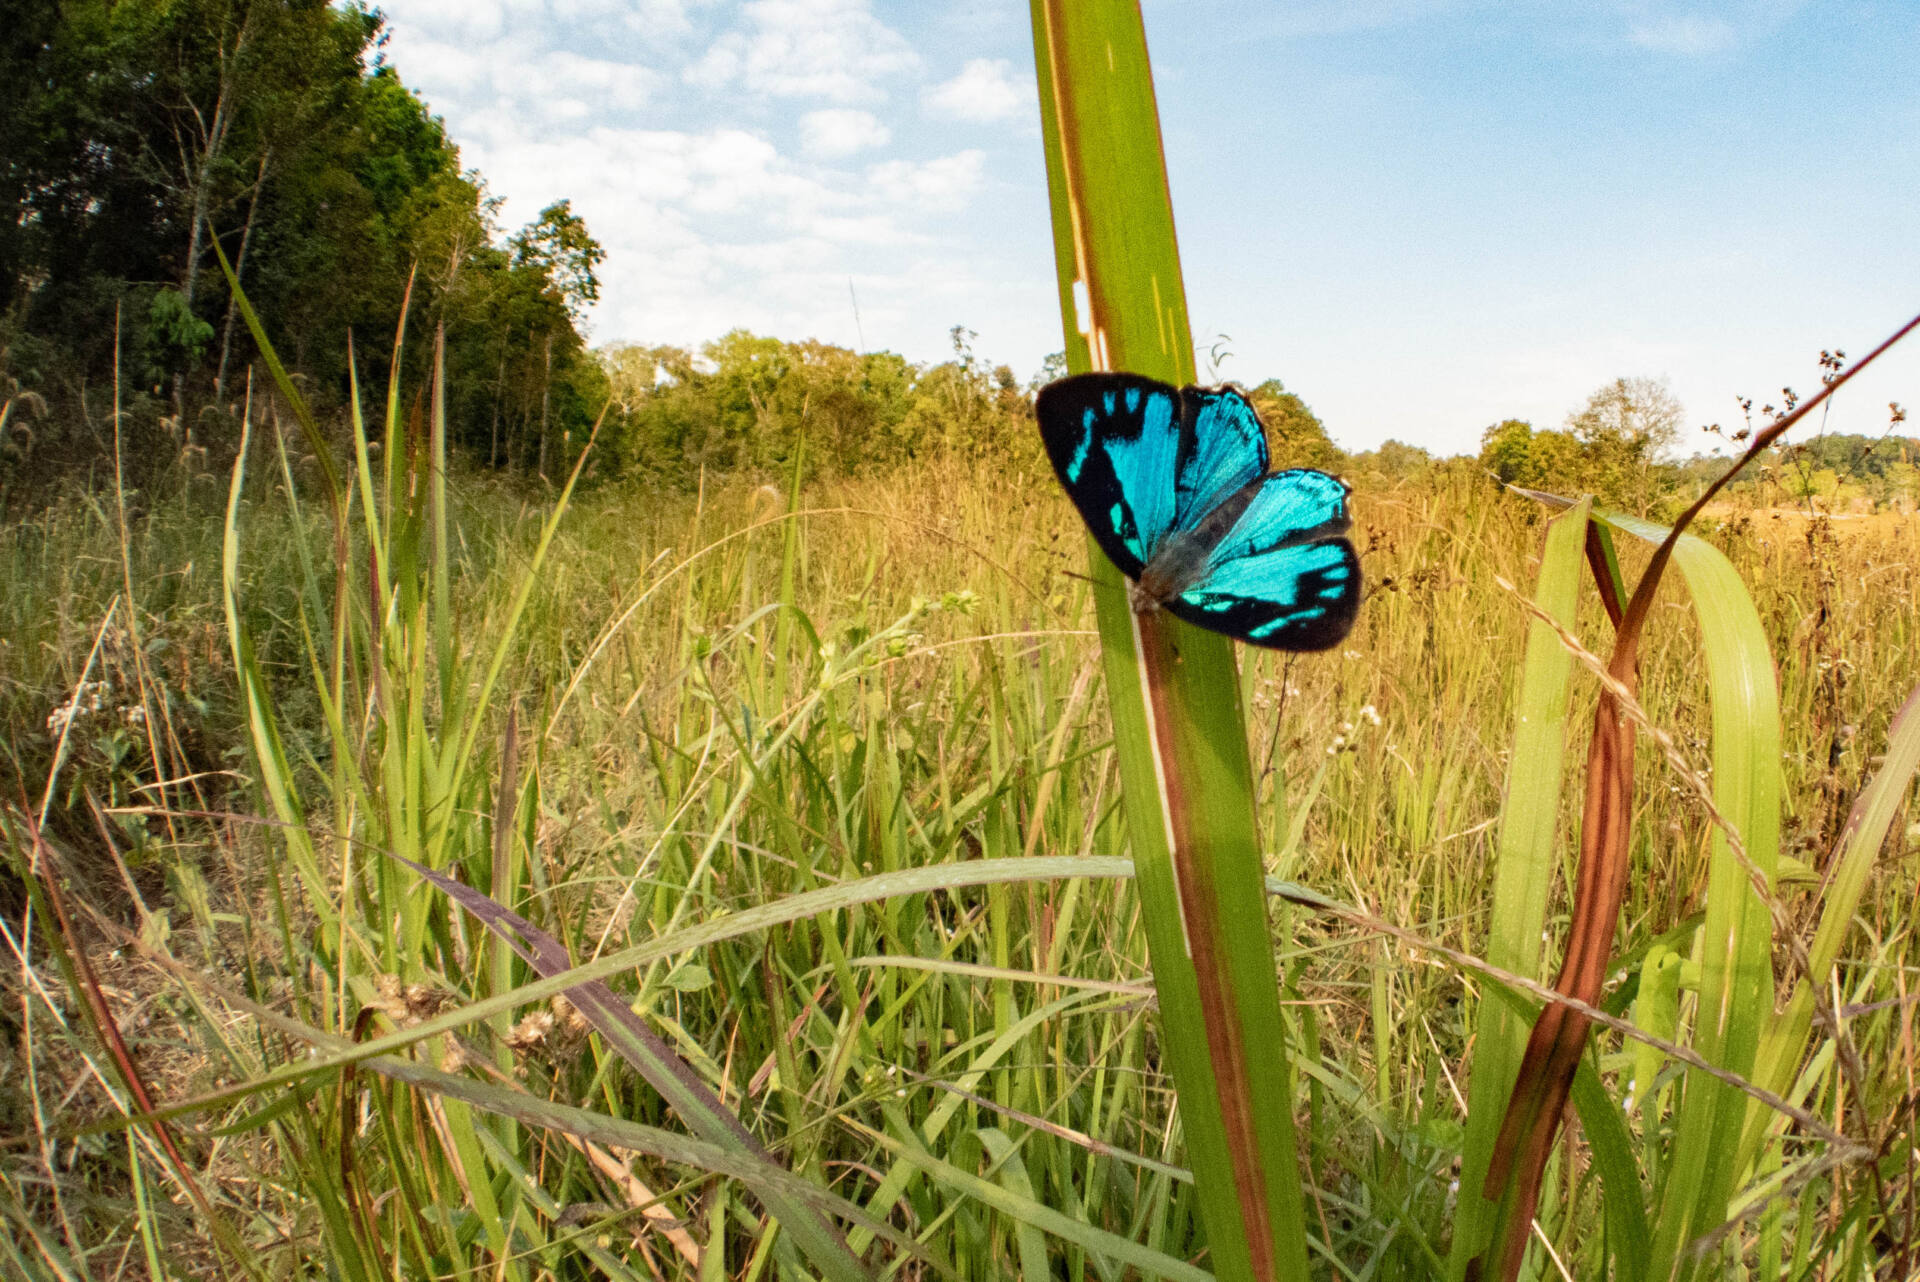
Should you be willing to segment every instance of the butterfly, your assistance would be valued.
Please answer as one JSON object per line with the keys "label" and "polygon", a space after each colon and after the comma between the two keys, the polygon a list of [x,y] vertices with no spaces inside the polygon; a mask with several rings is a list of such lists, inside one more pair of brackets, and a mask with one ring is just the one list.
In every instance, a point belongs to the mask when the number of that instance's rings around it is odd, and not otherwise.
{"label": "butterfly", "polygon": [[1129,579],[1130,608],[1141,615],[1162,609],[1193,624],[1257,646],[1296,651],[1323,650],[1340,642],[1354,621],[1363,588],[1357,554],[1344,534],[1350,526],[1345,483],[1320,471],[1297,468],[1271,473],[1264,431],[1247,398],[1235,387],[1175,387],[1125,373],[1092,373],[1063,378],[1041,389],[1035,405],[1040,431],[1058,477],[1105,554]]}

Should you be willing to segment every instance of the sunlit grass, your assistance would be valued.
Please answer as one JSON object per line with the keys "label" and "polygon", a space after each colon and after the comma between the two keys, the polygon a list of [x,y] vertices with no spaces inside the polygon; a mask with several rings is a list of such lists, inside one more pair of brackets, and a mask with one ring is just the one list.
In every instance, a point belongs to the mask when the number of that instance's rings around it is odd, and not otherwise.
{"label": "sunlit grass", "polygon": [[[885,477],[786,489],[717,478],[698,497],[607,488],[577,500],[536,578],[480,753],[496,773],[507,703],[517,709],[523,874],[508,900],[584,960],[714,916],[888,870],[983,858],[1124,853],[1078,525],[1042,478],[931,460]],[[788,1167],[919,1237],[962,1277],[1007,1277],[1037,1249],[1018,1216],[899,1163],[905,1138],[1009,1197],[1205,1265],[1143,982],[1145,953],[1130,884],[1103,879],[919,895],[840,912],[660,963],[615,984]],[[144,958],[159,956],[308,1021],[340,980],[315,958],[314,921],[269,826],[119,816],[111,827],[130,880],[108,855],[84,804],[248,811],[250,794],[217,771],[247,772],[218,607],[219,525],[205,496],[157,503],[126,532],[148,674],[183,729],[157,753],[166,772],[205,778],[156,794],[131,657],[114,650],[122,534],[110,508],[68,504],[2,534],[10,774],[36,802],[53,752],[46,732],[104,623],[110,696],[77,720],[51,829],[68,875],[105,919],[82,932],[102,961],[116,1016],[162,1099],[179,1099],[259,1074],[305,1049]],[[1264,833],[1274,871],[1444,942],[1478,952],[1527,610],[1494,582],[1532,583],[1541,515],[1469,469],[1356,497],[1356,534],[1375,590],[1348,645],[1322,657],[1242,654]],[[193,1157],[269,1273],[318,1273],[361,1198],[413,1277],[511,1262],[511,1276],[577,1276],[586,1266],[694,1276],[684,1248],[605,1161],[555,1133],[480,1121],[467,1149],[423,1101],[361,1074],[351,1177],[343,1184],[333,1080],[257,1128],[199,1141]],[[1406,946],[1292,911],[1298,951],[1279,958],[1315,1073],[1300,1086],[1312,1223],[1329,1276],[1426,1277],[1445,1242],[1478,985]],[[1785,849],[1817,872],[1920,671],[1920,527],[1833,536],[1761,520],[1719,538],[1752,589],[1779,665],[1785,753]],[[183,1260],[213,1250],[160,1162],[145,1148],[135,1186],[123,1140],[57,1137],[82,1119],[111,1115],[107,1070],[56,973],[11,954],[8,1012],[36,1069],[8,1068],[0,1201],[33,1276],[80,1275],[48,1253],[86,1249],[97,1269],[139,1245],[142,1224]],[[1807,1105],[1856,1134],[1877,1135],[1910,1089],[1911,886],[1920,843],[1910,802],[1873,871],[1839,985],[1864,1075],[1816,1057]],[[289,514],[269,464],[257,460],[243,515],[243,598],[303,786],[317,789],[333,768],[298,614],[298,538],[324,563],[328,536]],[[481,478],[455,476],[448,562],[462,673],[476,676],[530,563],[545,511]],[[542,1005],[468,1032],[467,1050],[525,1089],[609,1115],[671,1127],[654,1096],[559,1009]],[[1646,756],[1620,955],[1630,955],[1699,907],[1708,827],[1690,796]],[[1820,1259],[1857,1248],[1891,1268],[1909,1188],[1893,1166],[1877,1191],[1860,1170],[1818,1171],[1773,1214]],[[633,1169],[696,1254],[722,1243],[712,1276],[762,1276],[785,1248],[756,1229],[762,1209],[735,1186],[642,1158]],[[350,949],[350,989],[396,1024],[418,1006],[482,995],[483,932],[448,913],[432,955],[475,963],[390,978]],[[1707,731],[1689,616],[1663,607],[1648,642],[1643,702],[1702,765]],[[1564,1254],[1593,1249],[1600,1213],[1575,1140],[1557,1174],[1571,1201],[1543,1207],[1544,1229]],[[383,927],[369,851],[340,910],[350,934],[375,940]],[[514,1236],[493,1247],[457,1189],[486,1172]],[[913,622],[848,681],[822,684],[832,663],[904,618]],[[330,877],[342,857],[324,807],[314,822]],[[1077,1268],[1089,1248],[1046,1236],[1038,1247]],[[263,1096],[194,1121],[232,1124],[273,1100]],[[1601,1063],[1624,1078],[1631,1056],[1612,1039]],[[766,752],[817,692],[791,740]],[[1576,677],[1574,725],[1593,696]],[[1605,628],[1590,597],[1583,635]]]}

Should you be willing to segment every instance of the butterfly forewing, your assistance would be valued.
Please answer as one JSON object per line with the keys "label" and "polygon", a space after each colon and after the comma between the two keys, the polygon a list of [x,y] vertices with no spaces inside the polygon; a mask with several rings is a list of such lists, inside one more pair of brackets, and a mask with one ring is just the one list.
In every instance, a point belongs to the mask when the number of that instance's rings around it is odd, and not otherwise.
{"label": "butterfly forewing", "polygon": [[1176,486],[1176,528],[1191,529],[1199,525],[1207,513],[1268,471],[1268,452],[1263,429],[1247,400],[1236,390],[1187,387],[1181,392],[1184,414]]}
{"label": "butterfly forewing", "polygon": [[1035,406],[1043,439],[1059,479],[1105,554],[1129,577],[1135,579],[1177,520],[1176,485],[1181,439],[1178,393],[1168,385],[1126,374],[1088,374],[1060,380],[1041,390]]}

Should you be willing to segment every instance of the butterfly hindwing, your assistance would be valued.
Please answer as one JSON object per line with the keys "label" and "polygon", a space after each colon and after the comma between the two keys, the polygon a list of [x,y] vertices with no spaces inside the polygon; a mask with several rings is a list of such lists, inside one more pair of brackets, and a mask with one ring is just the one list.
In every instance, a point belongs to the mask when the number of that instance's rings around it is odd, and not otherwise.
{"label": "butterfly hindwing", "polygon": [[1323,650],[1339,643],[1352,627],[1362,592],[1357,554],[1345,538],[1287,546],[1220,564],[1205,580],[1163,604],[1165,609],[1186,621],[1262,647],[1299,651]]}
{"label": "butterfly hindwing", "polygon": [[1291,469],[1266,476],[1243,514],[1210,553],[1210,565],[1251,556],[1279,547],[1316,542],[1345,533],[1350,523],[1347,507],[1348,486],[1339,479],[1312,469]]}
{"label": "butterfly hindwing", "polygon": [[1058,477],[1103,551],[1130,578],[1137,578],[1153,551],[1177,522],[1176,486],[1181,442],[1181,417],[1178,393],[1167,385],[1133,375],[1103,373],[1074,376],[1046,386],[1037,397],[1036,411],[1043,439]]}
{"label": "butterfly hindwing", "polygon": [[1350,630],[1362,592],[1357,555],[1343,535],[1348,526],[1345,483],[1318,471],[1296,469],[1267,476],[1239,519],[1212,550],[1204,578],[1164,604],[1169,611],[1186,620],[1257,645],[1292,650],[1320,650],[1336,644]]}

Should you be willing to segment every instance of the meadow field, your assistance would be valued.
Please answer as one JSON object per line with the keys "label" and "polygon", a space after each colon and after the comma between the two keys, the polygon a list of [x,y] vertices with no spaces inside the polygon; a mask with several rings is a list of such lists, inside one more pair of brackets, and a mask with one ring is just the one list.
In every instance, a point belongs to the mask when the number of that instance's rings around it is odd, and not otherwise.
{"label": "meadow field", "polygon": [[[1666,379],[1610,367],[1626,351],[1714,378],[1705,331],[1745,361],[1760,332],[1661,303],[1655,279],[1774,318],[1775,338],[1889,311],[1840,289],[1849,269],[1897,282],[1902,206],[1832,180],[1864,117],[1835,86],[1905,84],[1898,70],[1778,78],[1806,49],[1730,63],[1719,21],[1638,22],[1613,39],[1714,55],[1722,78],[1513,77],[1504,55],[1463,76],[1422,36],[1408,64],[1520,105],[1459,115],[1460,138],[1517,166],[1488,180],[1438,142],[1412,145],[1502,207],[1379,194],[1364,115],[1322,88],[1258,161],[1181,172],[1196,270],[1248,287],[1265,339],[1194,333],[1142,8],[1133,0],[1033,0],[1027,22],[941,17],[945,81],[868,5],[642,6],[622,65],[611,20],[564,4],[487,29],[498,71],[457,75],[539,160],[490,165],[585,192],[493,189],[393,59],[456,75],[492,9],[437,47],[360,3],[71,0],[30,6],[1,55],[0,520],[0,1277],[30,1279],[460,1280],[1408,1282],[1900,1282],[1920,1276],[1920,1056],[1913,1037],[1920,818],[1920,446],[1900,402],[1826,426],[1851,377],[1920,326],[1918,316],[1864,355],[1835,346],[1709,431],[1753,466],[1725,490],[1726,453],[1683,455],[1687,412]],[[1776,200],[1718,218],[1702,176],[1779,172],[1816,152],[1845,237],[1716,241],[1710,258],[1767,273],[1711,289],[1676,232],[1809,205]],[[1593,199],[1605,111],[1541,112],[1579,80],[1746,154],[1647,142],[1667,205]],[[1226,24],[1165,86],[1176,147],[1222,84],[1239,98],[1201,134],[1267,134],[1245,113],[1295,77],[1223,75],[1227,53],[1270,49]],[[1264,360],[1352,391],[1310,336],[1416,388],[1339,425],[1377,448],[1350,454]],[[1245,361],[1245,417],[1196,416],[1177,450],[1133,421]],[[959,301],[991,299],[1045,336],[1031,380],[979,354]],[[1535,340],[1606,382],[1553,427],[1526,386]],[[1806,81],[1818,96],[1771,119],[1721,94]],[[1082,516],[1149,593],[1219,632],[1142,612]],[[1365,592],[1357,613],[1337,487],[1294,466],[1344,474]],[[1328,210],[1368,239],[1332,255],[1299,235]],[[1820,305],[1753,291],[1819,260]],[[618,175],[608,246],[573,204]],[[1528,332],[1449,349],[1481,312]],[[539,49],[540,20],[593,44],[594,59]],[[1681,82],[1711,92],[1714,126],[1666,101]],[[1866,19],[1817,34],[1910,48]],[[1474,292],[1495,264],[1521,270],[1505,303]],[[1029,277],[1041,221],[1051,226],[1054,280]],[[843,266],[855,345],[832,342]],[[969,237],[1027,219],[1004,255]],[[1581,221],[1634,208],[1646,234]],[[1506,116],[1560,131],[1514,143]],[[589,317],[635,340],[588,345]],[[620,100],[624,136],[584,98]]]}
{"label": "meadow field", "polygon": [[[357,524],[344,585],[363,596],[334,635],[332,533],[302,466],[257,440],[230,509],[237,648],[222,610],[222,476],[201,476],[133,505],[78,495],[0,533],[4,548],[9,962],[0,1193],[20,1277],[812,1277],[744,1185],[619,1125],[697,1130],[563,998],[515,999],[535,972],[387,852],[405,854],[494,896],[580,961],[666,941],[665,950],[608,978],[670,1056],[802,1182],[863,1208],[900,1238],[870,1249],[906,1277],[1169,1277],[1208,1264],[1158,1032],[1136,894],[1107,858],[1128,853],[1079,523],[1049,475],[951,456],[860,479],[717,480],[689,493],[610,485],[576,494],[541,547],[555,501],[455,470],[442,533],[390,496],[377,542]],[[1481,952],[1545,512],[1461,462],[1406,480],[1352,477],[1368,598],[1345,646],[1317,656],[1241,650],[1240,667],[1268,871],[1441,946]],[[1274,914],[1316,1271],[1325,1277],[1422,1278],[1443,1273],[1481,981],[1405,937],[1281,903]],[[1777,662],[1783,738],[1782,903],[1810,933],[1820,877],[1920,669],[1920,528],[1907,516],[1854,535],[1731,514],[1709,533],[1749,586]],[[1792,1096],[1844,1134],[1884,1146],[1879,1161],[1762,1158],[1727,1267],[1762,1277],[1784,1243],[1807,1277],[1905,1277],[1915,1207],[1904,1135],[1914,1094],[1912,905],[1920,832],[1909,797],[1877,857],[1833,983],[1844,1026],[1819,1031]],[[1643,750],[1631,877],[1610,992],[1629,994],[1655,942],[1685,955],[1697,933],[1710,829],[1698,796]],[[1698,769],[1710,734],[1691,613],[1670,589],[1645,649],[1643,704]],[[1605,1205],[1581,1132],[1568,1129],[1539,1216],[1558,1276],[1600,1276]],[[1669,1161],[1673,1063],[1647,1077],[1643,1049],[1610,1034],[1594,1060],[1624,1108],[1645,1171]],[[520,1101],[500,1111],[329,1060],[349,1042],[426,1029],[396,1055]],[[1042,855],[1086,859],[1098,874],[874,895],[875,878]],[[111,1125],[136,1108],[104,1027],[114,1025],[154,1104],[197,1102],[162,1131]],[[1570,877],[1579,794],[1571,789],[1557,830]],[[576,1106],[603,1128],[541,1120],[535,1101]],[[1598,648],[1607,618],[1587,591],[1577,631]],[[64,887],[63,907],[24,892],[29,867]],[[503,992],[505,1003],[440,1030],[445,1012]],[[1594,682],[1576,674],[1572,726],[1584,727]],[[58,964],[84,950],[94,978]]]}

